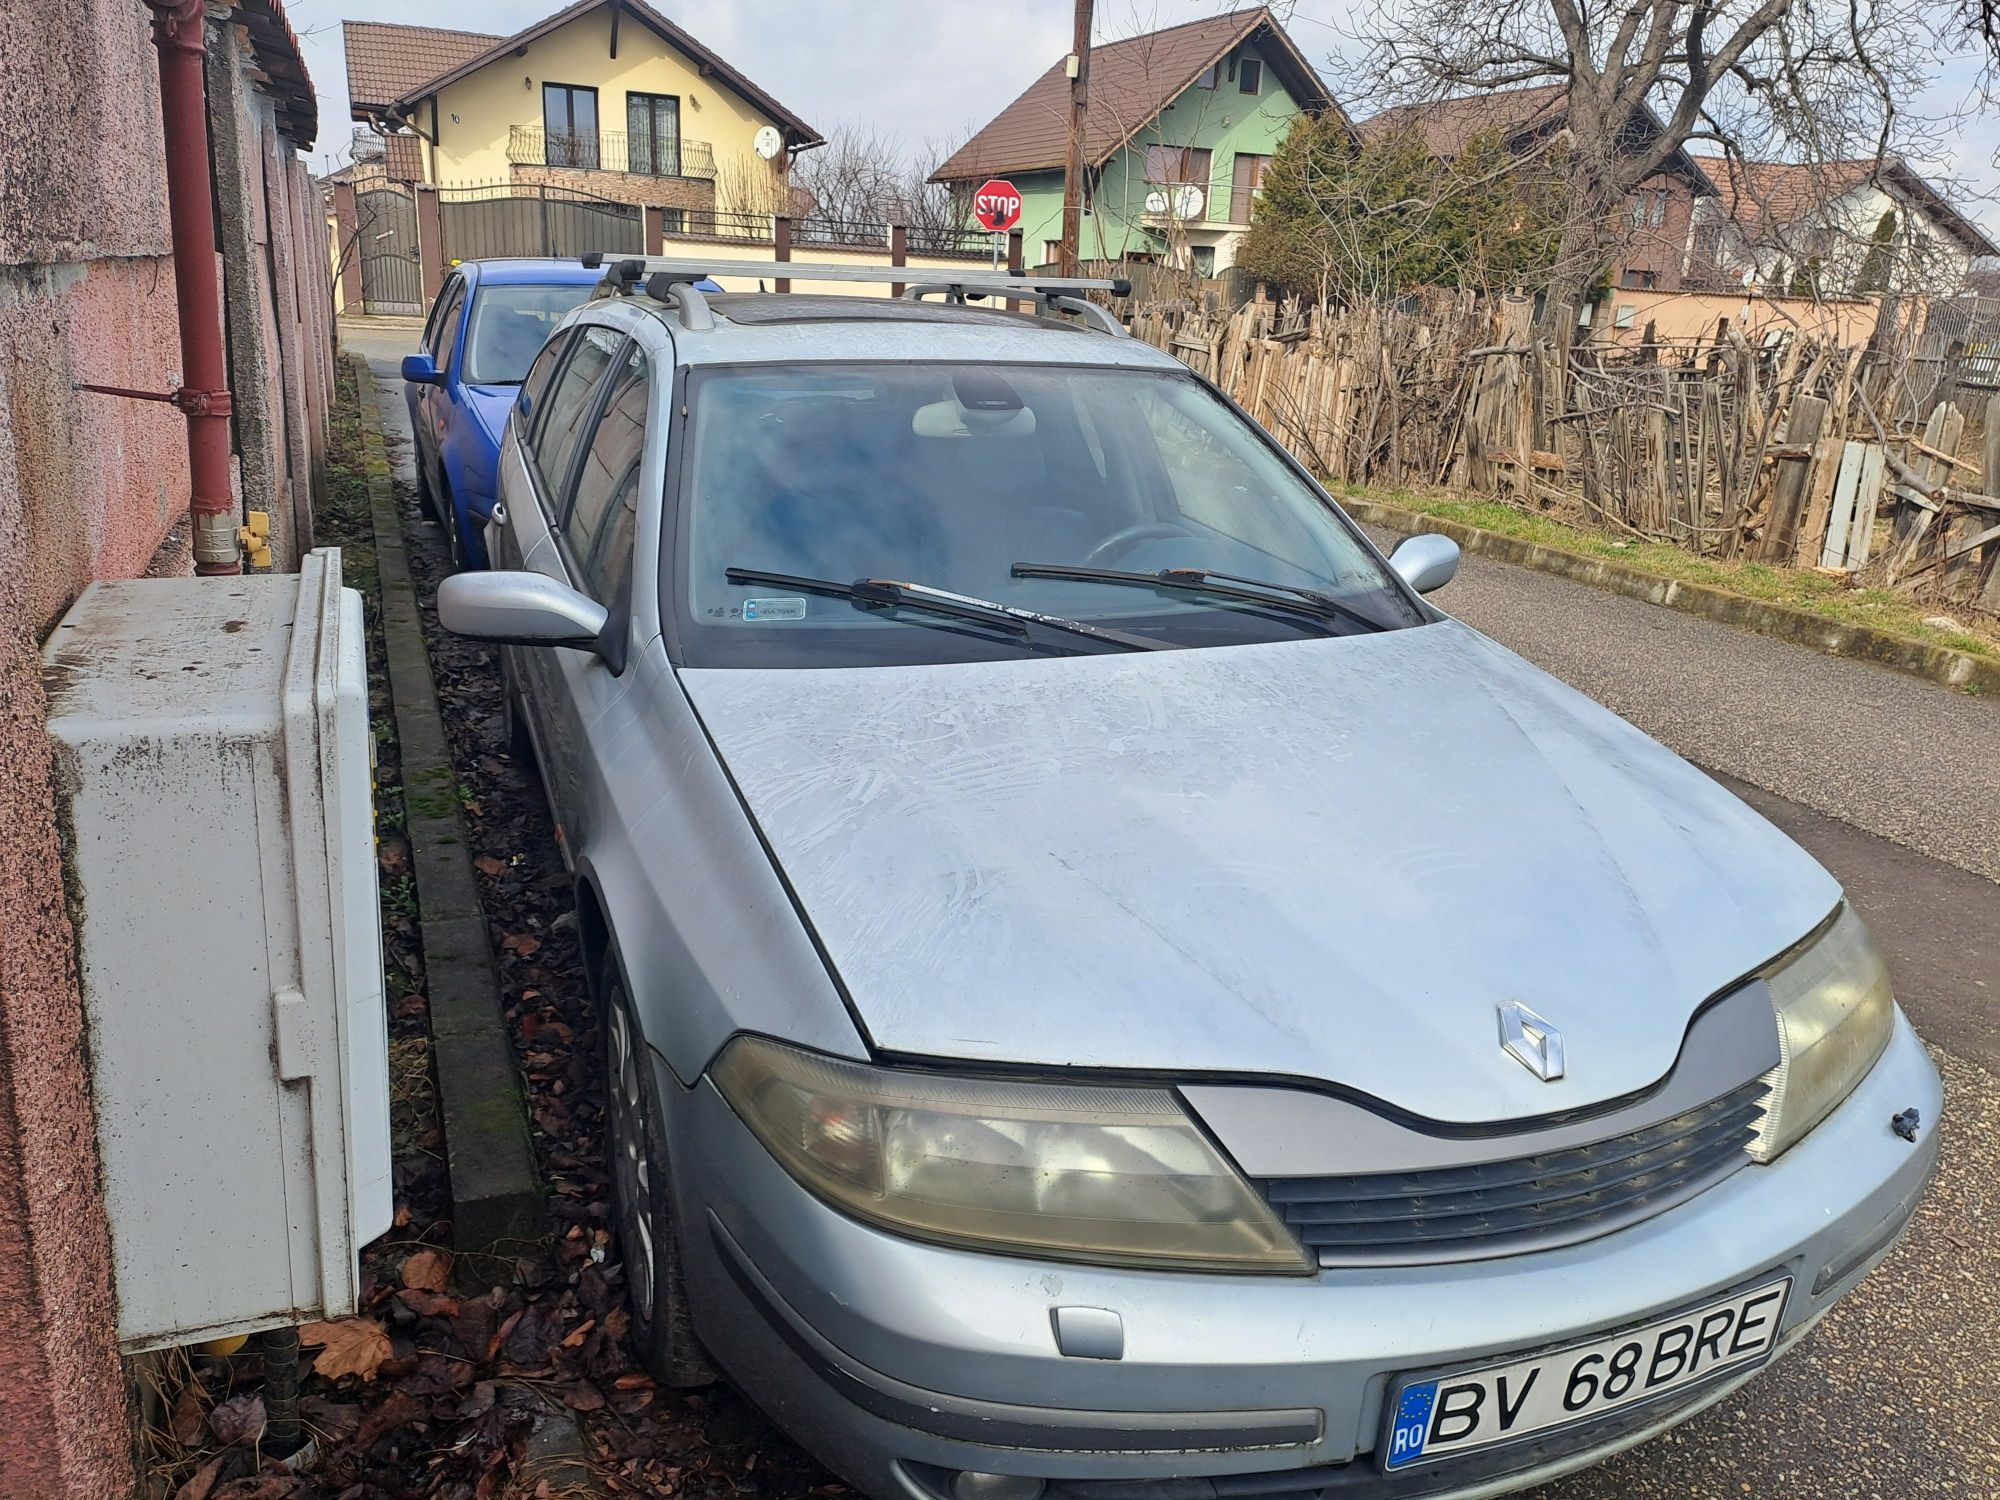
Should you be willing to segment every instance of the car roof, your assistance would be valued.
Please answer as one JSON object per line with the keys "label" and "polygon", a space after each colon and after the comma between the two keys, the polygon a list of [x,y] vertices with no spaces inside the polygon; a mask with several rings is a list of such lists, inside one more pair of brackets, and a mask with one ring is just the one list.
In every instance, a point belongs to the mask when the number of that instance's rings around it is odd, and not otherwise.
{"label": "car roof", "polygon": [[603,272],[583,267],[577,259],[533,258],[492,258],[467,260],[458,264],[457,269],[475,283],[494,285],[558,284],[562,285],[593,284],[601,279]]}
{"label": "car roof", "polygon": [[979,305],[832,295],[722,292],[705,299],[716,317],[713,329],[691,330],[683,325],[675,308],[642,293],[595,301],[573,316],[587,316],[620,307],[663,320],[672,332],[679,362],[690,365],[812,361],[955,360],[1131,366],[1185,372],[1186,365],[1151,346],[1063,320]]}

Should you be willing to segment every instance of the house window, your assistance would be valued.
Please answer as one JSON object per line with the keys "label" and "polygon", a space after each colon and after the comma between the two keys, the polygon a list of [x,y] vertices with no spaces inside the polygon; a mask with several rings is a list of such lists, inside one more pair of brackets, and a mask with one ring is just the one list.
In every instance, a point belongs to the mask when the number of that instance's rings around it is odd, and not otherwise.
{"label": "house window", "polygon": [[1653,271],[1627,268],[1621,274],[1620,285],[1621,289],[1644,290],[1652,290],[1656,288],[1657,276]]}
{"label": "house window", "polygon": [[1668,193],[1663,187],[1635,192],[1629,200],[1632,225],[1636,228],[1657,228],[1665,223]]}
{"label": "house window", "polygon": [[1244,58],[1240,64],[1238,74],[1238,84],[1240,92],[1245,95],[1255,96],[1261,92],[1262,62],[1253,58]]}
{"label": "house window", "polygon": [[1212,63],[1195,81],[1194,87],[1211,91],[1215,90],[1219,83],[1219,63]]}
{"label": "house window", "polygon": [[599,166],[597,90],[592,87],[545,83],[543,87],[545,165],[594,169]]}
{"label": "house window", "polygon": [[1207,185],[1210,175],[1211,151],[1205,148],[1155,145],[1146,147],[1146,182],[1156,184],[1188,184]]}
{"label": "house window", "polygon": [[675,96],[627,92],[627,170],[633,173],[661,176],[680,176],[680,100]]}
{"label": "house window", "polygon": [[1061,260],[1061,241],[1057,239],[1045,239],[1041,264],[1045,266],[1056,264]]}
{"label": "house window", "polygon": [[1633,328],[1636,322],[1636,307],[1628,304],[1616,306],[1614,320],[1614,326],[1621,330]]}
{"label": "house window", "polygon": [[1254,200],[1261,194],[1263,178],[1271,158],[1267,155],[1238,153],[1234,159],[1229,223],[1250,223]]}

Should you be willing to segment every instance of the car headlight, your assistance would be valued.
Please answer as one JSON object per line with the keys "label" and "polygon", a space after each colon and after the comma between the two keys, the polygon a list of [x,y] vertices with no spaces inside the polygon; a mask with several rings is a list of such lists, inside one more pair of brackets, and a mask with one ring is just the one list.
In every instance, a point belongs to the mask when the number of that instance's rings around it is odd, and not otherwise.
{"label": "car headlight", "polygon": [[1752,1150],[1753,1159],[1768,1163],[1799,1140],[1846,1098],[1885,1050],[1893,1028],[1894,1005],[1887,967],[1861,919],[1844,904],[1824,928],[1763,973],[1776,1009],[1781,1060],[1772,1073],[1768,1108]]}
{"label": "car headlight", "polygon": [[1159,1268],[1302,1273],[1313,1268],[1299,1245],[1267,1205],[1208,1141],[1168,1090],[988,1080],[868,1066],[810,1054],[754,1037],[740,1037],[727,1048],[711,1074],[722,1095],[768,1150],[801,1184],[841,1210],[896,1232],[956,1246],[1069,1260]]}

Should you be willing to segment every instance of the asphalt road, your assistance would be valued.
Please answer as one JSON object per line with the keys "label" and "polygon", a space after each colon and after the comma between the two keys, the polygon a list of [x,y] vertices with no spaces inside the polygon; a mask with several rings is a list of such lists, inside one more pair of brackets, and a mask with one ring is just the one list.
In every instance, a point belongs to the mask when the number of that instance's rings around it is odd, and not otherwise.
{"label": "asphalt road", "polygon": [[1623,1500],[1763,1496],[1795,1500],[2000,1497],[2000,802],[2000,705],[1871,665],[1830,656],[1506,564],[1469,556],[1458,579],[1433,598],[1442,607],[1595,698],[1715,775],[1817,857],[1840,880],[1888,954],[1900,1000],[1937,1058],[1947,1086],[1944,1167],[1909,1234],[1890,1259],[1783,1361],[1733,1397],[1672,1432],[1594,1469],[1531,1492],[1534,1500]]}
{"label": "asphalt road", "polygon": [[[1881,668],[1832,657],[1505,564],[1469,557],[1458,579],[1434,598],[1444,608],[1607,705],[1718,777],[1813,853],[1839,878],[1888,953],[1900,998],[1937,1059],[1947,1086],[1944,1167],[1909,1234],[1887,1262],[1783,1361],[1741,1392],[1665,1436],[1584,1473],[1531,1492],[1534,1500],[1741,1500],[1968,1500],[2000,1496],[2000,706]],[[408,427],[394,360],[415,345],[415,325],[343,324],[345,345],[367,354],[376,370],[391,447],[406,450]]]}

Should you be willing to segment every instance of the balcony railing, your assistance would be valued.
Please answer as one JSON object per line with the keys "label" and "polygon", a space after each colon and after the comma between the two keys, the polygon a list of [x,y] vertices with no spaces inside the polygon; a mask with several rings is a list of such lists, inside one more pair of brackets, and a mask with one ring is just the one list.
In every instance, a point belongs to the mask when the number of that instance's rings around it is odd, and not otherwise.
{"label": "balcony railing", "polygon": [[615,172],[636,175],[715,180],[716,168],[712,147],[709,142],[686,139],[664,141],[648,137],[632,138],[623,132],[572,133],[547,131],[541,126],[516,126],[511,127],[507,159],[514,164]]}

